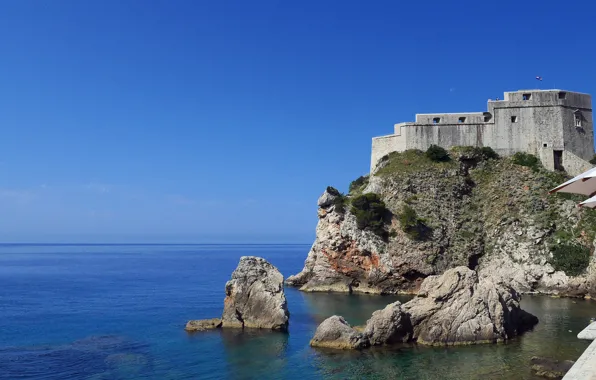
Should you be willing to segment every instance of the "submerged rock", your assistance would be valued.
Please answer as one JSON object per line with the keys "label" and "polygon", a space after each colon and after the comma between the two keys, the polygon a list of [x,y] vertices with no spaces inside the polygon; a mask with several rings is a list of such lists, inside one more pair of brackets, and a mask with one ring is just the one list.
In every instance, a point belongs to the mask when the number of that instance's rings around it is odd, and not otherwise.
{"label": "submerged rock", "polygon": [[542,377],[552,379],[562,379],[564,376],[571,368],[575,362],[568,360],[562,361],[551,359],[539,357],[532,357],[530,363],[531,361],[531,369],[534,375]]}
{"label": "submerged rock", "polygon": [[485,279],[480,283],[476,272],[465,267],[459,267],[448,270],[442,276],[432,276],[425,279],[417,296],[403,306],[409,315],[413,328],[413,337],[418,343],[432,345],[473,344],[499,342],[510,339],[535,325],[539,321],[536,317],[520,309],[520,296],[515,290],[508,286]]}
{"label": "submerged rock", "polygon": [[351,327],[343,317],[339,316],[332,316],[323,321],[317,328],[313,338],[311,339],[310,344],[313,347],[320,347],[340,349],[360,349],[368,346],[368,341],[362,334]]}
{"label": "submerged rock", "polygon": [[214,319],[196,320],[191,320],[186,324],[185,331],[203,331],[211,329],[220,328],[222,324],[222,320],[219,318],[212,318]]}
{"label": "submerged rock", "polygon": [[409,316],[403,311],[401,303],[398,301],[388,305],[384,309],[373,312],[372,317],[368,320],[364,329],[364,335],[369,341],[370,345],[381,345],[402,342],[406,342],[411,339],[412,329]]}
{"label": "submerged rock", "polygon": [[222,318],[222,327],[226,328],[230,327],[239,328],[263,328],[277,330],[286,330],[288,326],[289,313],[283,287],[283,276],[276,268],[263,258],[249,256],[245,256],[240,259],[238,267],[232,274],[232,279],[226,283],[225,289],[226,293]]}

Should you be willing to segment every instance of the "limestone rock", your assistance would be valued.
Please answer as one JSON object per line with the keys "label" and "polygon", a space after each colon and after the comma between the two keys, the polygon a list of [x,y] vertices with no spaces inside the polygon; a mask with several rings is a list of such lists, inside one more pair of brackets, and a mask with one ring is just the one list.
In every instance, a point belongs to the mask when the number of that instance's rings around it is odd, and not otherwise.
{"label": "limestone rock", "polygon": [[198,320],[191,320],[186,324],[185,331],[203,331],[211,329],[219,328],[222,324],[222,320],[219,318],[212,318],[214,319]]}
{"label": "limestone rock", "polygon": [[340,349],[358,349],[368,347],[368,340],[360,333],[350,326],[344,318],[340,316],[332,316],[323,321],[317,328],[313,338],[310,342],[310,345],[314,347],[320,347]]}
{"label": "limestone rock", "polygon": [[562,379],[566,373],[570,370],[574,363],[573,361],[568,360],[562,361],[545,358],[537,357],[531,357],[531,369],[533,373],[537,376],[546,378],[551,379]]}
{"label": "limestone rock", "polygon": [[240,259],[239,265],[232,274],[231,280],[227,282],[225,287],[226,293],[222,318],[222,327],[253,328],[261,328],[277,330],[286,330],[288,326],[289,314],[283,287],[283,276],[277,269],[263,258],[249,256],[245,256]]}
{"label": "limestone rock", "polygon": [[479,280],[476,272],[464,267],[458,267],[446,271],[443,275],[428,277],[423,283],[417,297],[405,304],[404,309],[410,316],[414,334],[413,338],[420,344],[437,345],[473,344],[506,341],[530,328],[538,322],[536,317],[520,309],[519,303],[520,297],[516,291],[507,285],[495,283],[488,279]]}
{"label": "limestone rock", "polygon": [[318,206],[321,208],[326,208],[332,205],[334,201],[337,197],[337,195],[333,194],[330,193],[329,189],[328,189],[319,197],[318,202]]}
{"label": "limestone rock", "polygon": [[388,305],[384,309],[373,312],[372,316],[367,322],[364,331],[364,335],[369,341],[371,345],[379,345],[396,343],[401,342],[407,342],[410,338],[412,334],[412,328],[409,317],[403,310],[401,303],[398,301]]}

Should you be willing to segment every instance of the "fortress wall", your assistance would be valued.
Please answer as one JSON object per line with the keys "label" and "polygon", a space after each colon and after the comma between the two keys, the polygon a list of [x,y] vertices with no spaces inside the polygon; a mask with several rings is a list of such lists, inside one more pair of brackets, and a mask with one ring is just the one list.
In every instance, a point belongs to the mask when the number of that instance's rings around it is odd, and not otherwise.
{"label": "fortress wall", "polygon": [[425,150],[432,144],[438,145],[445,148],[449,148],[455,146],[482,146],[484,123],[480,124],[417,124],[407,127],[408,131],[407,136],[407,149],[418,149]]}
{"label": "fortress wall", "polygon": [[593,140],[594,142],[592,110],[580,109],[582,118],[582,124],[581,128],[576,128],[574,111],[579,108],[563,108],[562,111],[562,138],[565,144],[564,149],[571,152],[585,160],[590,160],[594,155]]}
{"label": "fortress wall", "polygon": [[372,143],[372,147],[371,162],[370,171],[372,172],[375,167],[380,159],[384,156],[392,152],[398,151],[402,151],[406,150],[406,141],[405,136],[394,134],[395,135],[390,135],[378,137],[373,138]]}

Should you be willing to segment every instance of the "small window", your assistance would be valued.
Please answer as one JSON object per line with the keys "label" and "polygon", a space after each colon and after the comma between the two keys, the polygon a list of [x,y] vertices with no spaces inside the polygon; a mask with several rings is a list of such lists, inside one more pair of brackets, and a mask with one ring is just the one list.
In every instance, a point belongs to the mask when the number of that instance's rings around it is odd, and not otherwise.
{"label": "small window", "polygon": [[442,120],[438,117],[432,119],[433,123],[433,124],[437,124],[441,122],[439,121]]}
{"label": "small window", "polygon": [[511,122],[513,123],[517,123],[518,119],[518,117],[516,116],[511,116]]}
{"label": "small window", "polygon": [[461,123],[465,123],[466,119],[466,117],[459,117],[458,122]]}
{"label": "small window", "polygon": [[531,98],[531,94],[529,93],[525,93],[527,94],[523,94],[522,98],[524,99],[522,100],[530,100]]}
{"label": "small window", "polygon": [[559,92],[558,94],[558,98],[561,99],[566,99],[566,92]]}
{"label": "small window", "polygon": [[492,115],[490,113],[486,112],[484,114],[484,122],[488,122],[492,119]]}
{"label": "small window", "polygon": [[543,143],[543,147],[546,147],[544,148],[548,147],[548,144],[547,143]]}
{"label": "small window", "polygon": [[578,112],[574,114],[575,126],[576,127],[582,127],[582,118],[581,113]]}

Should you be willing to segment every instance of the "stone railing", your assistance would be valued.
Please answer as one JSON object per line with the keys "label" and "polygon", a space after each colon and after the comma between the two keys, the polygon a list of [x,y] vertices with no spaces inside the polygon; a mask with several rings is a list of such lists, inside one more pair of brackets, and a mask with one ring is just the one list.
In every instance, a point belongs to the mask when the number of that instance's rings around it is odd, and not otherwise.
{"label": "stone railing", "polygon": [[596,380],[596,322],[593,322],[578,334],[578,338],[593,341],[563,378],[563,380]]}

